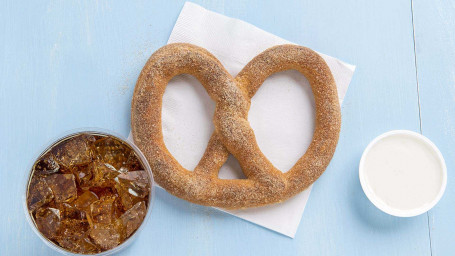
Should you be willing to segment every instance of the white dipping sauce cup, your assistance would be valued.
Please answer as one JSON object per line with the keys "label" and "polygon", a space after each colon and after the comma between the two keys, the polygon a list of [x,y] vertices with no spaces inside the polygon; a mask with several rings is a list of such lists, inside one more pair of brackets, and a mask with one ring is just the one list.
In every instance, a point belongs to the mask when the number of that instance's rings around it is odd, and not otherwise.
{"label": "white dipping sauce cup", "polygon": [[[435,206],[441,198],[445,190],[447,181],[447,168],[443,156],[437,147],[426,137],[418,133],[406,130],[394,130],[385,133],[377,137],[372,141],[369,144],[364,151],[359,164],[359,177],[362,188],[369,200],[378,208],[384,212],[397,217],[411,217],[419,215],[426,212]],[[366,160],[370,153],[372,148],[379,143],[386,139],[390,141],[393,137],[411,139],[424,145],[429,149],[429,153],[433,154],[439,163],[441,169],[441,173],[435,173],[435,175],[441,175],[442,182],[440,183],[439,192],[434,197],[431,202],[427,203],[415,208],[408,209],[392,207],[382,198],[376,193],[374,191],[367,179],[366,169],[365,164]],[[403,186],[410,185],[405,183],[404,182]]]}

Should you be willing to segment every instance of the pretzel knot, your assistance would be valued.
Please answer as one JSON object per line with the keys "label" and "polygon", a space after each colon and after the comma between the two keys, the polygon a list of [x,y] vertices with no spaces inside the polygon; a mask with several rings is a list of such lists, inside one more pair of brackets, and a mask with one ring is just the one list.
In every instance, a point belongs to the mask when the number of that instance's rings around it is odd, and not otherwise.
{"label": "pretzel knot", "polygon": [[[143,152],[150,163],[155,178],[158,184],[174,195],[194,203],[225,208],[240,208],[255,207],[284,201],[307,188],[324,172],[334,153],[338,140],[341,122],[340,109],[335,81],[325,61],[315,52],[308,48],[294,45],[283,45],[270,48],[252,59],[234,79],[218,60],[206,50],[193,45],[180,43],[165,46],[153,53],[141,72],[136,85],[132,102],[132,130],[134,141]],[[247,119],[251,99],[267,77],[274,73],[291,69],[297,70],[307,78],[314,94],[316,114],[315,130],[312,141],[306,152],[288,172],[284,173],[274,167],[258,147],[254,133]],[[162,99],[168,82],[175,76],[183,73],[190,74],[196,77],[216,103],[214,118],[215,130],[210,139],[206,151],[194,171],[189,171],[182,167],[166,148],[163,138],[161,121]],[[219,169],[226,161],[230,152],[237,159],[247,179],[224,180],[218,178]]]}

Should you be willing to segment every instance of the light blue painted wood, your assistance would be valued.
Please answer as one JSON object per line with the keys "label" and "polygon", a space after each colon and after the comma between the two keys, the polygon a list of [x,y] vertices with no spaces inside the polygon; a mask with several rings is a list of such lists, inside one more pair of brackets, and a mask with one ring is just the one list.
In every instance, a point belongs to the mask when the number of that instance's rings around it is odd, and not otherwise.
{"label": "light blue painted wood", "polygon": [[[360,3],[356,1],[278,1],[272,2],[235,0],[231,1],[195,1],[207,8],[234,17],[242,19],[279,36],[357,65],[357,69],[342,108],[343,126],[338,149],[330,167],[315,185],[295,239],[291,239],[214,210],[188,203],[158,190],[156,203],[150,221],[133,245],[124,251],[121,255],[230,255],[234,254],[251,255],[431,255],[426,215],[408,219],[395,218],[381,213],[364,196],[357,177],[358,160],[363,149],[376,135],[391,129],[419,130],[419,119],[414,60],[410,1],[380,1]],[[23,188],[21,182],[31,158],[49,139],[66,130],[79,127],[102,127],[127,135],[129,128],[129,107],[135,81],[146,60],[154,50],[165,44],[175,21],[183,5],[183,1],[60,1],[24,2],[7,0],[2,3],[0,10],[0,130],[0,192],[3,196],[0,202],[0,221],[3,225],[0,235],[0,255],[49,255],[53,254],[32,232],[25,220],[20,202]]]}
{"label": "light blue painted wood", "polygon": [[455,177],[453,171],[455,167],[455,48],[455,3],[451,1],[434,1],[430,2],[420,1],[414,1],[414,18],[416,41],[416,50],[421,107],[422,127],[423,134],[433,140],[440,149],[445,159],[448,170],[448,182],[445,194],[437,206],[429,212],[429,218],[433,255],[449,255],[455,253],[455,243],[453,243],[453,237],[455,233],[455,187],[453,186]]}

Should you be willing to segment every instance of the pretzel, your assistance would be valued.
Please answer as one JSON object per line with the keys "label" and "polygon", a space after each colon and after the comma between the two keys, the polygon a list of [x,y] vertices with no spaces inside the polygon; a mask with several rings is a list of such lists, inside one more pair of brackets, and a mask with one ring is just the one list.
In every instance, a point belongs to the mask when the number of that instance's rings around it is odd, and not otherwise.
{"label": "pretzel", "polygon": [[[251,60],[235,78],[228,73],[219,60],[205,49],[190,44],[179,43],[166,45],[153,53],[140,74],[133,94],[131,123],[134,142],[143,152],[150,164],[157,183],[173,195],[194,203],[230,209],[256,207],[284,201],[304,190],[310,185],[324,172],[334,153],[338,140],[341,122],[340,109],[335,81],[327,65],[320,55],[308,48],[294,45],[282,45],[269,48]],[[316,106],[315,129],[312,141],[306,152],[288,172],[284,173],[277,169],[259,149],[254,133],[247,120],[251,99],[267,77],[274,73],[291,69],[297,70],[307,78],[311,86]],[[214,118],[215,131],[211,136],[206,150],[194,171],[190,171],[182,167],[166,148],[163,138],[161,121],[162,99],[168,82],[175,76],[183,73],[190,74],[196,77],[216,103]],[[218,178],[219,169],[227,160],[229,152],[237,159],[247,179],[224,180]]]}

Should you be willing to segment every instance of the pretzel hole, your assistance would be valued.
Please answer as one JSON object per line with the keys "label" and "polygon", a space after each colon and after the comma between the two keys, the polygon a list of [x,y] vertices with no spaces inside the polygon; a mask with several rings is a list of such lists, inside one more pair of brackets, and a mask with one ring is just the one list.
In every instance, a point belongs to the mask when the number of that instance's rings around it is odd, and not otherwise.
{"label": "pretzel hole", "polygon": [[309,82],[304,75],[295,70],[289,70],[278,72],[268,77],[253,97],[251,101],[251,106],[248,119],[255,134],[258,145],[261,150],[274,166],[284,172],[287,172],[305,153],[312,140],[315,127],[315,103]]}
{"label": "pretzel hole", "polygon": [[183,167],[189,170],[194,170],[204,153],[211,135],[215,129],[212,121],[215,109],[215,104],[199,81],[193,75],[184,74],[174,77],[168,84],[163,95],[162,116],[162,127],[164,143],[168,150]]}
{"label": "pretzel hole", "polygon": [[244,174],[237,159],[231,154],[229,154],[229,156],[227,160],[224,164],[220,169],[218,177],[220,179],[245,179],[247,178]]}

